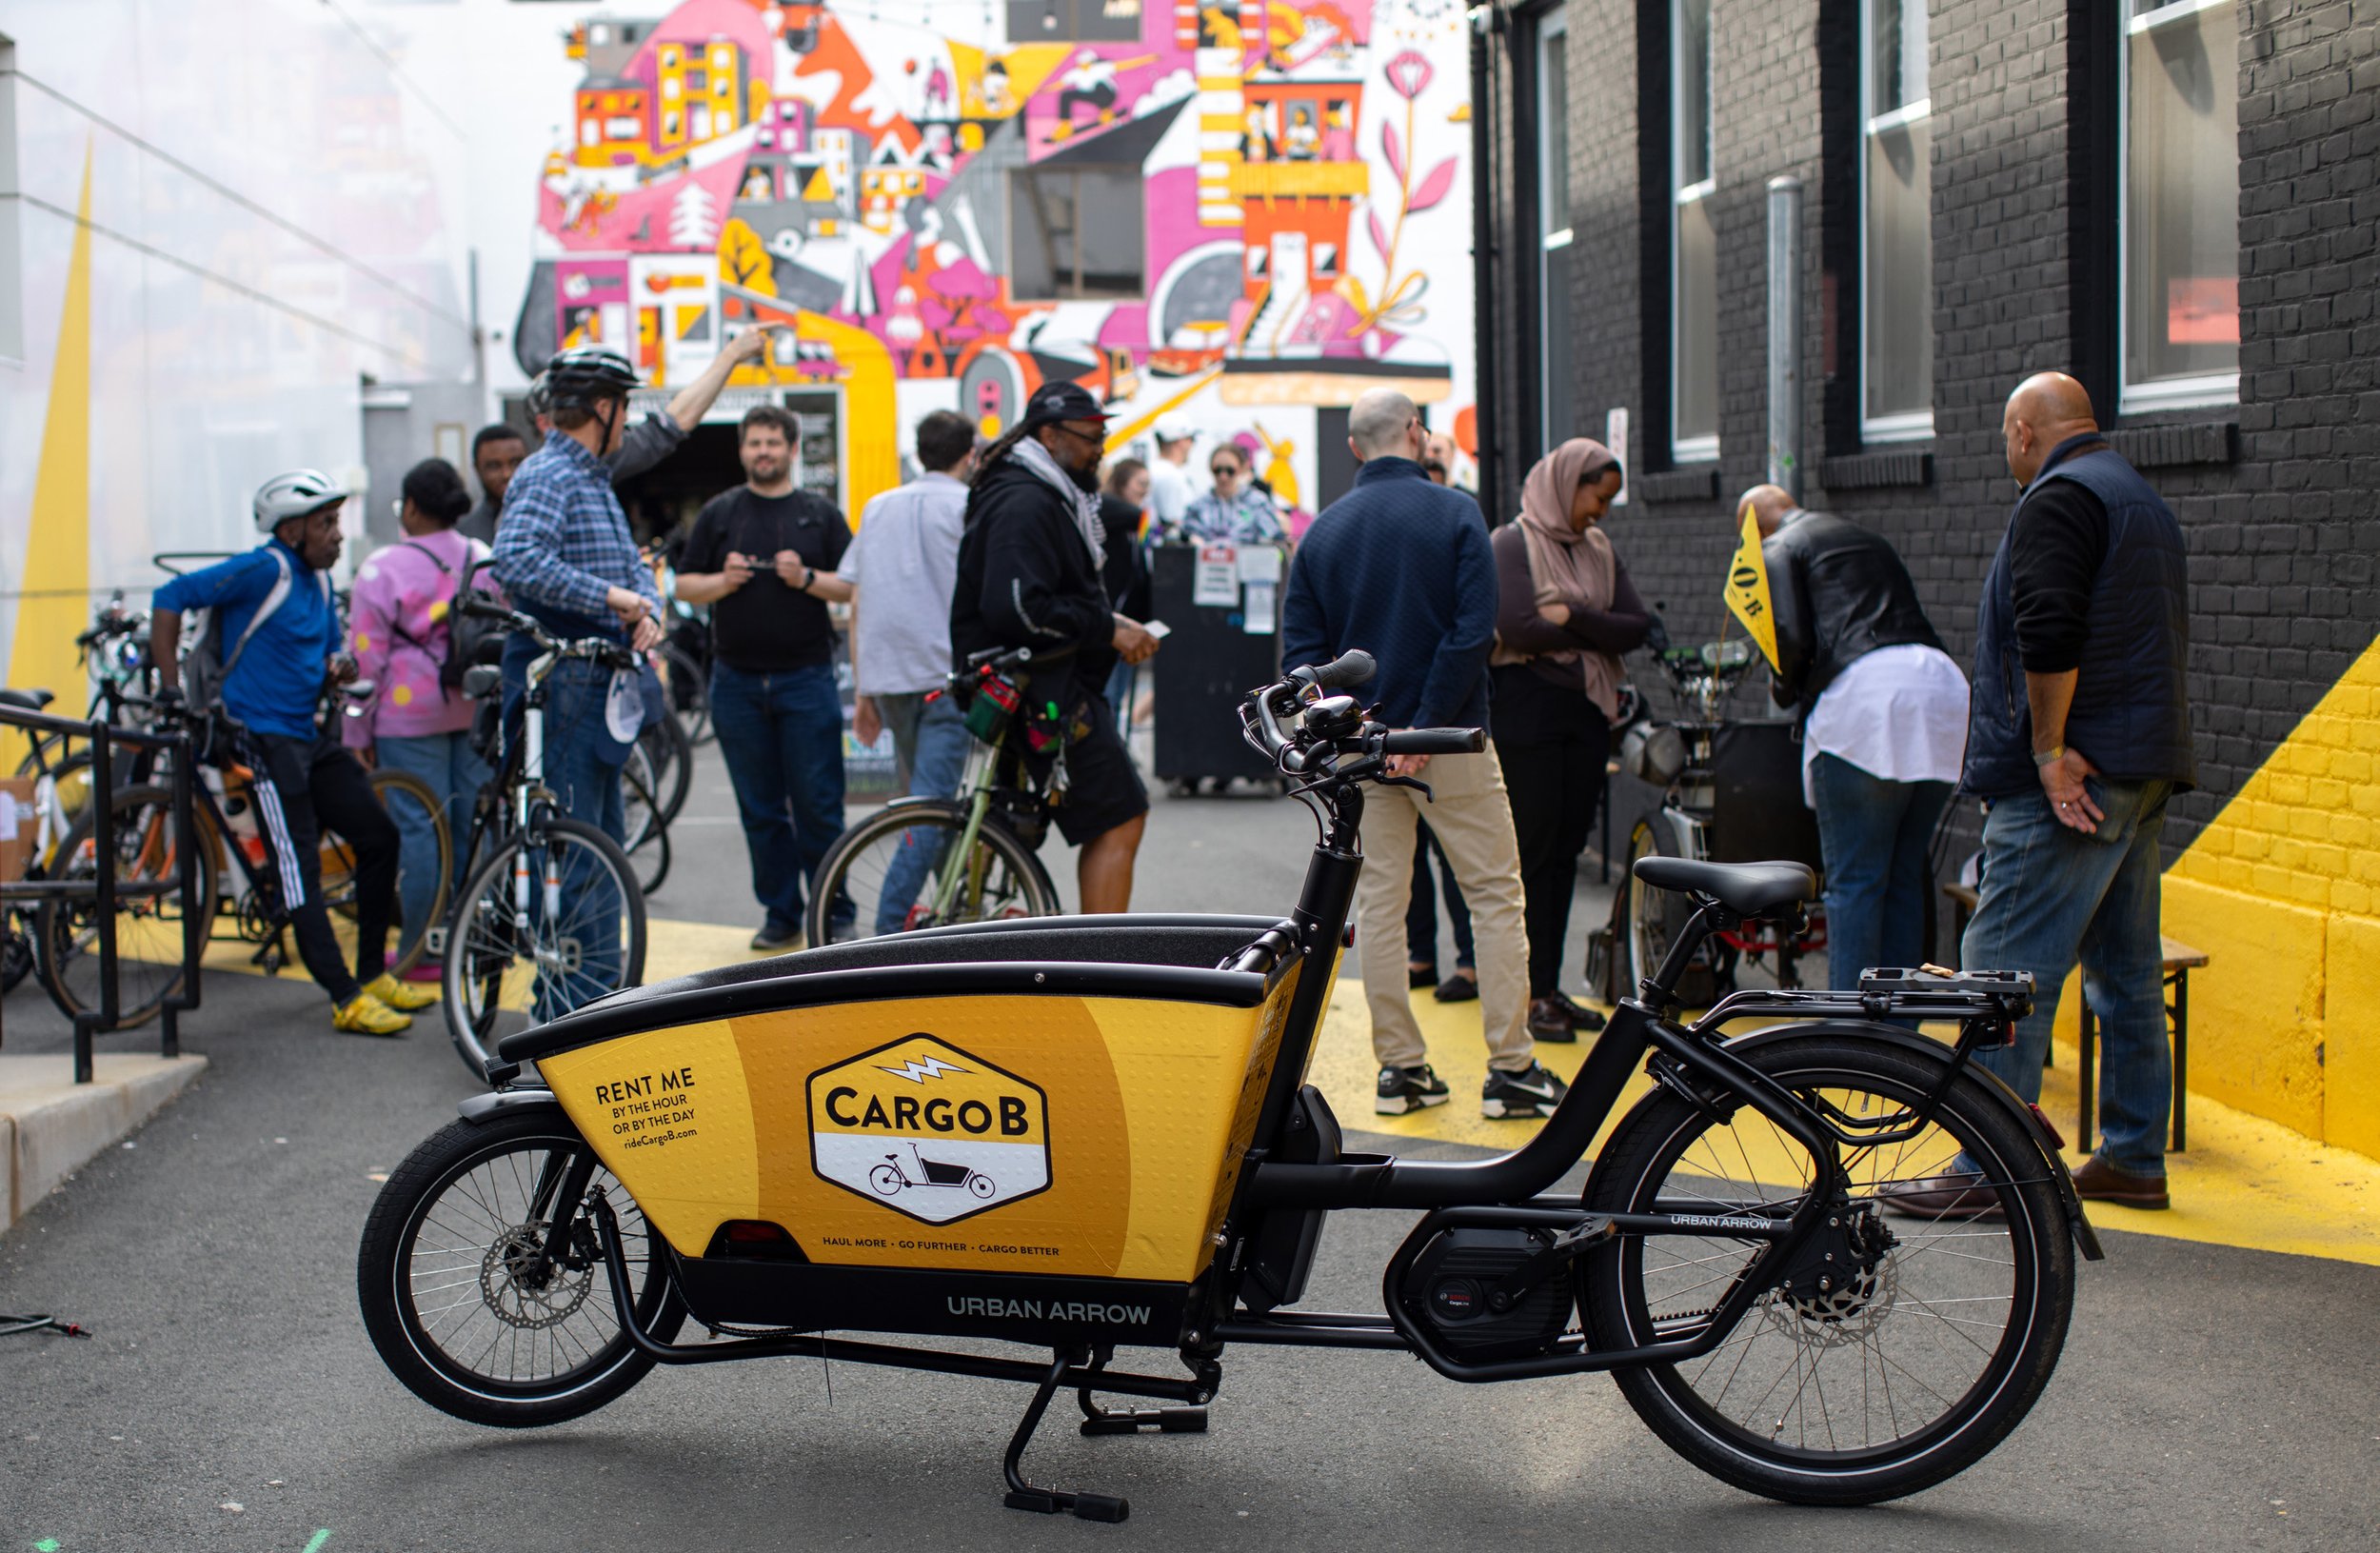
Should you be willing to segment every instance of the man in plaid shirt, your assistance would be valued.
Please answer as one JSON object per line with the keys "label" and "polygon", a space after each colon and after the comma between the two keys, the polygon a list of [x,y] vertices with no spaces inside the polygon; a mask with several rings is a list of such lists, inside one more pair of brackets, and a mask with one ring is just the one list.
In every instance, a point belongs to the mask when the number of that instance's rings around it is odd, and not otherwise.
{"label": "man in plaid shirt", "polygon": [[[627,423],[627,395],[638,380],[628,362],[616,351],[589,346],[563,353],[547,369],[553,428],[545,445],[522,465],[509,487],[494,552],[495,572],[511,604],[563,640],[607,634],[646,652],[661,642],[660,603],[655,582],[641,559],[603,459],[618,448]],[[613,671],[584,660],[563,663],[546,681],[545,776],[568,813],[622,840],[625,826],[620,772],[629,746],[610,736],[604,709]],[[508,709],[524,691],[526,667],[538,653],[533,644],[516,634],[505,656],[505,700]]]}

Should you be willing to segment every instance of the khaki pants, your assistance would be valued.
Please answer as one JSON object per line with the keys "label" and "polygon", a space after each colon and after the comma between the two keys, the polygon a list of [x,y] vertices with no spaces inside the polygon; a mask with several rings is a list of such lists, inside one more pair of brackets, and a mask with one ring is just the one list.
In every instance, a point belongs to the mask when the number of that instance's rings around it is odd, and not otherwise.
{"label": "khaki pants", "polygon": [[1378,786],[1369,789],[1361,837],[1365,861],[1357,890],[1358,943],[1377,1059],[1382,1066],[1415,1066],[1427,1061],[1426,1045],[1410,1005],[1404,919],[1410,897],[1417,815],[1425,812],[1472,913],[1481,1012],[1491,1068],[1520,1072],[1536,1060],[1526,1024],[1528,994],[1522,894],[1516,835],[1497,756],[1492,745],[1484,754],[1433,757],[1420,777],[1434,788],[1435,803],[1411,790]]}

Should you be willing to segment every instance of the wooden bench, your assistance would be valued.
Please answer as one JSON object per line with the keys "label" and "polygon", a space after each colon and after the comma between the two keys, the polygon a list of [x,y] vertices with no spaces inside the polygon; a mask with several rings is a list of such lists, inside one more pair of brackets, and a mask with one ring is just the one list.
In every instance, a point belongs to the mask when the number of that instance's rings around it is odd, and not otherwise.
{"label": "wooden bench", "polygon": [[[2162,934],[2162,985],[2170,993],[2165,1004],[2172,1044],[2172,1152],[2186,1150],[2188,1022],[2188,983],[2190,971],[2209,965],[2209,955]],[[2087,1152],[2092,1148],[2095,1123],[2096,1020],[2087,998],[2079,999],[2078,1049],[2078,1147]],[[1943,896],[1954,906],[1954,939],[1961,939],[1978,902],[1977,892],[1970,886],[1954,883],[1942,886]]]}

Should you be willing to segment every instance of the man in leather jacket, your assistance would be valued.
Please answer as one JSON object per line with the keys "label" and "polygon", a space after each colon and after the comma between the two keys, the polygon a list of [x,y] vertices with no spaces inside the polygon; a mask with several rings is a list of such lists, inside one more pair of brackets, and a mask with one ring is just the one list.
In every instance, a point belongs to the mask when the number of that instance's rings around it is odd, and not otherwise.
{"label": "man in leather jacket", "polygon": [[1804,799],[1817,813],[1824,865],[1830,981],[1835,990],[1854,990],[1864,967],[1916,966],[1931,958],[1923,935],[1931,838],[1959,772],[1970,702],[1966,678],[1942,649],[1899,555],[1882,536],[1836,516],[1803,510],[1777,486],[1760,486],[1744,494],[1761,531],[1779,655],[1772,694],[1802,720]]}

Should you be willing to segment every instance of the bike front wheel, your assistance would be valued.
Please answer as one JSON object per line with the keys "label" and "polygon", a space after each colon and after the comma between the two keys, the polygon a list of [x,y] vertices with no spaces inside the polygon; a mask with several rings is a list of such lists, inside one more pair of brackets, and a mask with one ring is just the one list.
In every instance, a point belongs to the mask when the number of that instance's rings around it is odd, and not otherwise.
{"label": "bike front wheel", "polygon": [[926,800],[891,806],[858,822],[836,839],[820,864],[805,914],[808,942],[813,946],[852,941],[935,926],[1054,915],[1061,909],[1055,887],[1035,854],[998,821],[986,818],[970,846],[962,846],[969,811],[955,801]]}
{"label": "bike front wheel", "polygon": [[[483,1424],[520,1428],[559,1423],[601,1407],[634,1385],[655,1364],[620,1327],[610,1279],[585,1202],[596,1190],[605,1194],[617,1220],[629,1283],[628,1303],[641,1326],[661,1343],[672,1339],[684,1316],[662,1243],[625,1189],[600,1164],[593,1166],[588,1191],[565,1204],[559,1199],[588,1146],[558,1108],[505,1114],[483,1125],[456,1120],[419,1147],[391,1174],[370,1212],[358,1253],[358,1291],[367,1331],[390,1371],[419,1397],[451,1415]],[[547,1260],[556,1222],[563,1224],[560,1256]]]}
{"label": "bike front wheel", "polygon": [[[195,898],[176,888],[161,894],[120,894],[114,914],[119,1028],[137,1026],[155,1017],[167,999],[182,987],[186,925],[194,914],[202,936],[212,926],[222,846],[207,819],[197,817]],[[96,900],[89,897],[47,899],[34,918],[33,955],[45,990],[69,1020],[102,1009],[100,919]],[[117,886],[178,882],[180,860],[170,786],[146,784],[118,789],[110,796],[112,841]],[[96,806],[87,806],[53,853],[50,878],[89,883],[97,873]]]}
{"label": "bike front wheel", "polygon": [[608,834],[582,822],[551,816],[503,841],[472,873],[448,918],[442,1008],[451,1037],[467,1066],[483,1077],[504,1037],[642,982],[646,942],[646,906],[630,861]]}
{"label": "bike front wheel", "polygon": [[[1688,1362],[1615,1372],[1637,1415],[1675,1450],[1713,1476],[1755,1493],[1801,1504],[1857,1504],[1896,1498],[1937,1483],[1980,1460],[2027,1415],[2057,1364],[2074,1298],[2074,1252],[2049,1163],[2026,1125],[1977,1076],[1962,1073],[1923,1125],[1900,1143],[1950,1061],[1852,1029],[1779,1038],[1742,1057],[1849,1134],[1889,1139],[1871,1147],[1839,1147],[1846,1185],[1813,1245],[1762,1280],[1770,1285],[1713,1352]],[[1721,1120],[1660,1086],[1623,1118],[1590,1179],[1584,1205],[1591,1211],[1779,1218],[1806,1201],[1815,1174],[1809,1152],[1748,1105]],[[1765,1247],[1726,1234],[1618,1238],[1580,1262],[1579,1304],[1596,1346],[1617,1349],[1696,1337]],[[1963,1154],[1989,1199],[1934,1219],[1886,1218],[1879,1189],[1951,1173]]]}
{"label": "bike front wheel", "polygon": [[[419,965],[429,944],[429,929],[444,920],[453,873],[453,845],[443,803],[422,778],[390,767],[371,770],[367,779],[374,798],[399,827],[401,842],[399,878],[393,894],[391,923],[397,948],[385,959],[387,974],[402,978]],[[344,837],[326,829],[320,846],[322,893],[327,906],[351,924],[357,917],[354,847]],[[427,899],[417,922],[406,909],[407,900]],[[417,881],[412,874],[417,867],[426,876]]]}

